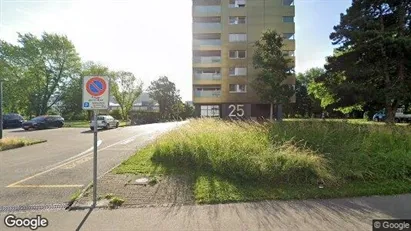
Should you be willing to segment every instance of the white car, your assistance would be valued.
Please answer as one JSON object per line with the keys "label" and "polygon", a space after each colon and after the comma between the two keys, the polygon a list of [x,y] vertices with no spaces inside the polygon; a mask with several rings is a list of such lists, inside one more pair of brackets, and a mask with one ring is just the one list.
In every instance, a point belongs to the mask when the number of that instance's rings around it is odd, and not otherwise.
{"label": "white car", "polygon": [[[97,126],[98,130],[100,128],[107,129],[114,128],[118,128],[119,125],[119,121],[113,118],[112,116],[108,115],[98,115],[97,118]],[[94,120],[90,121],[90,129],[93,130],[94,130]]]}

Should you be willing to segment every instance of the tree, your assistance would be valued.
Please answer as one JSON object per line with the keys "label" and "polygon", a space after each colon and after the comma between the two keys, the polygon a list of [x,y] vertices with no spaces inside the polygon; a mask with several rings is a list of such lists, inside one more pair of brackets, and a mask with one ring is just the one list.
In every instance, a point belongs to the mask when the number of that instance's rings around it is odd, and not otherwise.
{"label": "tree", "polygon": [[127,119],[128,115],[132,108],[135,101],[140,95],[142,92],[142,82],[135,77],[131,72],[120,71],[115,74],[113,79],[111,88],[112,88],[113,95],[120,107],[121,114],[123,121]]}
{"label": "tree", "polygon": [[313,84],[315,80],[318,76],[312,73],[316,73],[311,69],[303,73],[299,73],[296,77],[296,102],[294,105],[294,111],[298,114],[304,117],[306,116],[310,117],[314,114],[321,113],[321,108],[320,101],[312,95],[308,94],[308,87]]}
{"label": "tree", "polygon": [[387,114],[387,122],[394,123],[394,115],[398,106],[409,102],[411,91],[411,38],[410,24],[411,0],[393,0],[389,1],[373,0],[356,0],[347,10],[346,14],[341,14],[340,24],[334,27],[334,32],[329,36],[334,45],[339,45],[338,54],[328,58],[328,62],[325,66],[327,73],[323,81],[326,86],[341,99],[340,103],[345,107],[361,105],[365,108],[374,108],[380,105],[385,107]]}
{"label": "tree", "polygon": [[163,119],[169,119],[173,117],[175,109],[175,105],[181,102],[181,98],[179,94],[179,90],[177,90],[174,83],[170,81],[167,76],[161,76],[158,80],[152,81],[150,86],[148,88],[148,92],[150,97],[155,100],[159,103],[160,115]]}
{"label": "tree", "polygon": [[180,115],[181,118],[184,119],[190,118],[194,117],[194,113],[195,111],[194,107],[187,103],[185,103],[184,106],[182,113]]}
{"label": "tree", "polygon": [[289,84],[285,84],[286,80],[293,75],[293,64],[290,59],[285,56],[282,51],[283,45],[283,38],[275,31],[269,30],[264,32],[259,40],[255,42],[254,47],[256,48],[253,57],[253,64],[255,69],[259,71],[258,76],[253,80],[252,85],[253,88],[261,98],[261,100],[271,104],[270,119],[272,119],[273,104],[288,104],[291,96],[293,96],[294,92],[293,87]]}
{"label": "tree", "polygon": [[[80,71],[80,59],[71,41],[65,36],[55,34],[43,33],[40,39],[31,34],[18,34],[18,41],[19,45],[13,45],[4,41],[0,41],[0,59],[4,65],[2,72],[9,74],[8,78],[14,83],[18,85],[11,94],[7,94],[10,100],[17,96],[23,99],[19,101],[26,107],[26,113],[30,115],[33,113],[37,115],[44,114],[55,104],[62,99],[58,95],[51,101],[51,97],[59,91],[74,77],[78,76]],[[19,94],[14,94],[19,91]]]}

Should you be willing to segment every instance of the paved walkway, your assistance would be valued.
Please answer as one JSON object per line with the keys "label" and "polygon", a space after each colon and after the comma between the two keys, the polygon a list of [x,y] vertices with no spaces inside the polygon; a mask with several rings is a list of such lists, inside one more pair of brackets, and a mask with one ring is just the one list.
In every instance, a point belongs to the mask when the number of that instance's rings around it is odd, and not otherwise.
{"label": "paved walkway", "polygon": [[[156,207],[148,208],[128,208],[113,210],[106,210],[100,209],[80,211],[57,211],[22,213],[15,213],[19,217],[33,217],[38,214],[48,219],[50,224],[47,228],[39,228],[39,230],[152,230],[280,230],[372,230],[371,225],[372,219],[396,218],[411,219],[411,193],[406,195],[345,199],[289,201],[270,201],[264,202],[195,206]],[[2,213],[0,217],[2,221],[0,230],[14,230],[5,227],[3,221],[6,214]]]}

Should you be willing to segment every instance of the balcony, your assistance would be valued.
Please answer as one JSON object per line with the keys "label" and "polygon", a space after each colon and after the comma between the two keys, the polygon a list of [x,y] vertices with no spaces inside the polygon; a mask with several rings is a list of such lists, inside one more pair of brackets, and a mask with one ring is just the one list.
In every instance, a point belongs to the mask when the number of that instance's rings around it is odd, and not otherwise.
{"label": "balcony", "polygon": [[217,23],[213,22],[212,23],[202,22],[196,22],[194,23],[193,24],[193,32],[196,33],[217,33],[221,32],[221,27],[222,29],[221,23]]}
{"label": "balcony", "polygon": [[221,6],[219,5],[215,5],[217,6],[194,6],[193,9],[193,16],[200,16],[204,17],[209,16],[220,16],[221,14]]}
{"label": "balcony", "polygon": [[194,91],[194,95],[195,97],[212,98],[219,98],[221,95],[221,90],[205,90],[201,91]]}
{"label": "balcony", "polygon": [[206,56],[202,57],[194,57],[193,59],[193,63],[200,64],[206,64],[221,63],[221,56],[211,56],[207,57]]}
{"label": "balcony", "polygon": [[193,42],[193,48],[199,50],[220,50],[221,48],[221,40],[219,39],[194,39]]}
{"label": "balcony", "polygon": [[218,72],[214,73],[207,73],[195,72],[194,75],[195,80],[206,80],[206,81],[210,80],[214,81],[212,80],[221,80],[222,74]]}

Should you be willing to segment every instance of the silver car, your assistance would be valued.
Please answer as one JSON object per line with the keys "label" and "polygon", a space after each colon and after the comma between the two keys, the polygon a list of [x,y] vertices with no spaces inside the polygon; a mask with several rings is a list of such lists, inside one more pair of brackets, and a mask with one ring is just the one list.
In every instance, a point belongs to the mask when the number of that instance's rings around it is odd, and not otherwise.
{"label": "silver car", "polygon": [[[99,129],[103,129],[118,128],[119,124],[119,121],[115,119],[112,116],[108,115],[99,115],[97,118],[97,128]],[[90,129],[93,130],[94,130],[94,120],[90,121]]]}

